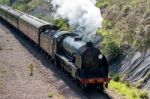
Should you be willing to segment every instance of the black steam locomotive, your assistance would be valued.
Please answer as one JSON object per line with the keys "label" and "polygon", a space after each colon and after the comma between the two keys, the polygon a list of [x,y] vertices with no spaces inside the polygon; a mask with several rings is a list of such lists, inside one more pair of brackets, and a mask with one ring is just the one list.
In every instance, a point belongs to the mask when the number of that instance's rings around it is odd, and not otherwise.
{"label": "black steam locomotive", "polygon": [[95,85],[99,88],[102,89],[105,84],[107,87],[107,85],[110,80],[110,78],[108,78],[108,64],[106,59],[104,55],[102,55],[98,48],[94,47],[93,43],[91,42],[84,42],[77,34],[68,32],[69,31],[60,31],[58,27],[35,17],[19,11],[3,5],[0,5],[0,18],[6,21],[19,30],[27,37],[31,40],[41,48],[47,53],[49,54],[59,68],[62,68],[69,73],[72,77],[78,81],[79,81],[83,88],[85,88],[89,85]]}

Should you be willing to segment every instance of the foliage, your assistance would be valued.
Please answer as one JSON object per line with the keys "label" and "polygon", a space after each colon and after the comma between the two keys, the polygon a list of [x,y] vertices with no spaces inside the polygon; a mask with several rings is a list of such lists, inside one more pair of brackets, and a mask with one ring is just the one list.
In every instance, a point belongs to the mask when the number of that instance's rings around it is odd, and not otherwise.
{"label": "foliage", "polygon": [[109,73],[109,75],[113,80],[117,82],[121,81],[121,77],[120,74],[117,74],[113,72]]}
{"label": "foliage", "polygon": [[117,30],[114,29],[115,25],[113,21],[108,19],[105,19],[103,22],[103,28],[97,31],[98,35],[99,34],[104,38],[101,44],[101,49],[104,54],[107,55],[108,59],[110,62],[114,62],[115,60],[123,55],[123,51],[121,47],[120,39],[119,35],[116,34]]}
{"label": "foliage", "polygon": [[25,12],[27,9],[27,5],[25,3],[17,2],[15,3],[14,3],[12,7],[15,9],[19,10],[20,11]]}
{"label": "foliage", "polygon": [[11,0],[1,0],[0,3],[2,3],[8,5],[10,1]]}
{"label": "foliage", "polygon": [[114,62],[114,60],[115,60],[126,53],[127,52],[129,48],[134,48],[140,51],[145,51],[150,48],[149,44],[150,42],[149,34],[150,28],[149,24],[150,20],[149,18],[150,14],[150,10],[147,8],[150,6],[150,2],[148,2],[149,0],[105,0],[97,0],[97,7],[101,8],[104,20],[102,25],[103,27],[96,32],[103,37],[103,40],[101,44],[101,49],[104,54],[108,57],[110,61]]}
{"label": "foliage", "polygon": [[44,14],[42,13],[37,13],[36,16],[37,18],[42,19],[44,18]]}
{"label": "foliage", "polygon": [[53,98],[53,94],[52,93],[48,93],[48,97],[51,98]]}
{"label": "foliage", "polygon": [[111,41],[105,41],[102,43],[103,47],[102,51],[103,51],[104,54],[108,55],[108,58],[110,62],[114,61],[121,56],[122,56],[122,49],[118,46],[116,42],[109,40]]}
{"label": "foliage", "polygon": [[64,98],[61,94],[54,92],[49,92],[48,95],[49,98],[51,99],[55,98],[53,99],[64,99]]}
{"label": "foliage", "polygon": [[115,74],[113,77],[113,80],[117,82],[121,81],[120,80],[120,78],[119,74]]}
{"label": "foliage", "polygon": [[33,10],[35,8],[36,8],[37,5],[36,5],[34,0],[28,0],[21,2],[22,1],[15,2],[12,6],[13,8],[24,12],[29,12]]}
{"label": "foliage", "polygon": [[128,84],[119,82],[116,82],[112,80],[113,81],[110,81],[108,88],[114,90],[122,95],[123,95],[127,98],[125,99],[141,99],[142,96],[142,99],[149,99],[147,98],[148,96],[148,95],[146,91],[142,92],[144,91],[140,91],[136,88],[131,86],[128,86]]}
{"label": "foliage", "polygon": [[148,94],[148,92],[146,91],[144,91],[139,94],[139,95],[141,99],[149,99]]}
{"label": "foliage", "polygon": [[60,26],[60,30],[68,30],[69,28],[69,24],[68,26],[67,20],[63,19],[56,19],[55,21],[54,19],[54,24],[58,26],[59,28]]}
{"label": "foliage", "polygon": [[29,12],[36,8],[37,5],[36,4],[34,0],[29,0],[31,1],[27,3],[27,9],[28,7],[27,11]]}
{"label": "foliage", "polygon": [[113,29],[114,25],[113,21],[108,19],[105,19],[103,22],[103,28],[108,29]]}
{"label": "foliage", "polygon": [[96,6],[100,8],[103,8],[109,5],[112,1],[113,0],[97,0]]}

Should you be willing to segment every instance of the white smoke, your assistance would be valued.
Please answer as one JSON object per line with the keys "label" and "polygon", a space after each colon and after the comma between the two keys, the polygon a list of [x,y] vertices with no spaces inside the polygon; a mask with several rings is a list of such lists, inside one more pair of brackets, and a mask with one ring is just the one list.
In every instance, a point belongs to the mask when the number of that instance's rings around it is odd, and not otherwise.
{"label": "white smoke", "polygon": [[52,0],[52,2],[51,2],[55,9],[56,9],[55,18],[62,18],[68,20],[68,22],[70,26],[75,28],[76,33],[78,33],[83,36],[85,36],[82,38],[86,41],[92,40],[92,39],[96,34],[97,29],[102,27],[102,23],[103,19],[101,15],[100,9],[95,6],[96,2],[96,0]]}

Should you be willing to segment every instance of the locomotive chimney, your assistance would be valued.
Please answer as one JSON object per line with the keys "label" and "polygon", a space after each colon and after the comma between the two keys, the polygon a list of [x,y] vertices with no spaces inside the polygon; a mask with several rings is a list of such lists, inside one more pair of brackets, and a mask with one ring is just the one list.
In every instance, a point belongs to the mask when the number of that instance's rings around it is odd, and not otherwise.
{"label": "locomotive chimney", "polygon": [[82,37],[80,36],[78,36],[73,39],[76,41],[81,41],[82,39]]}
{"label": "locomotive chimney", "polygon": [[93,43],[91,42],[86,42],[86,47],[93,47]]}

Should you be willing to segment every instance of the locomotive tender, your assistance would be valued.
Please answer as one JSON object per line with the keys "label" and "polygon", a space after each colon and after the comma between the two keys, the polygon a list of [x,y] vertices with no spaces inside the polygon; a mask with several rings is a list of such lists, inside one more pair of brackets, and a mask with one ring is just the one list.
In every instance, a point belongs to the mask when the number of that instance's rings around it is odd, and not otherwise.
{"label": "locomotive tender", "polygon": [[110,80],[110,78],[108,78],[108,64],[106,59],[104,55],[102,55],[98,48],[94,47],[93,43],[91,42],[84,42],[77,34],[68,32],[69,31],[60,31],[58,27],[35,17],[19,11],[6,6],[0,4],[0,17],[19,30],[27,37],[31,40],[37,45],[45,51],[45,52],[49,54],[59,68],[62,68],[69,73],[72,77],[78,81],[79,81],[83,88],[85,88],[89,85],[96,85],[98,89],[103,89],[104,85],[108,86],[107,85]]}

